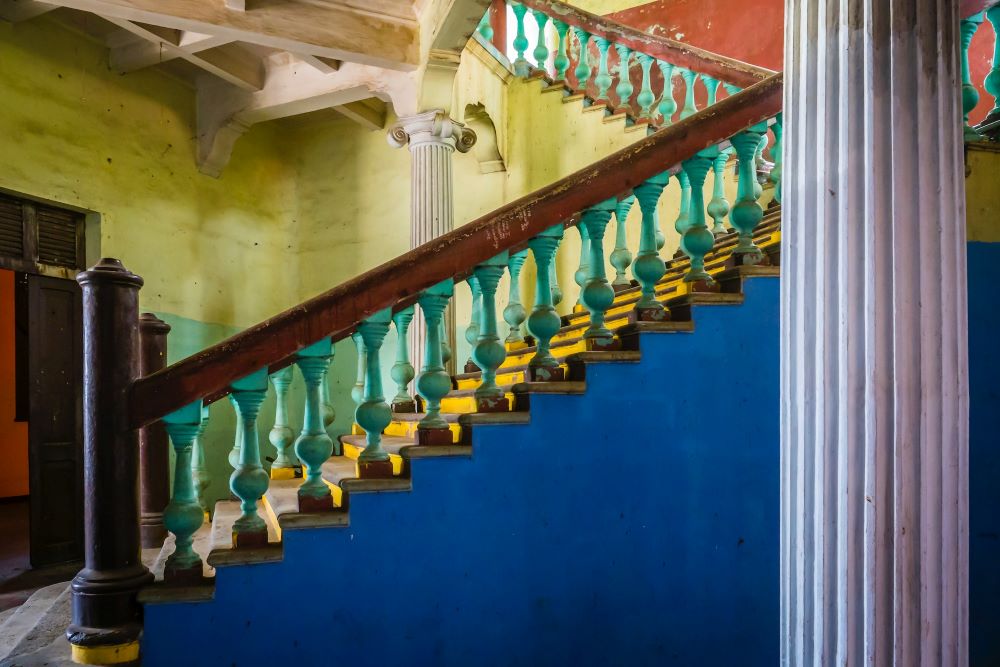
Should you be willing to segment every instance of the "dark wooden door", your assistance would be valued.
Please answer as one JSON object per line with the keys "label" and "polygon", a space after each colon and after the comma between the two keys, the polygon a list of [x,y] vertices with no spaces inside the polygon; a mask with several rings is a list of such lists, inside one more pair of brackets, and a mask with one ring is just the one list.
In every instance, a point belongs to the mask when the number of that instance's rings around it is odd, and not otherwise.
{"label": "dark wooden door", "polygon": [[80,291],[76,281],[36,275],[27,275],[27,335],[29,426],[30,558],[33,567],[80,560],[83,554],[82,381],[82,312]]}

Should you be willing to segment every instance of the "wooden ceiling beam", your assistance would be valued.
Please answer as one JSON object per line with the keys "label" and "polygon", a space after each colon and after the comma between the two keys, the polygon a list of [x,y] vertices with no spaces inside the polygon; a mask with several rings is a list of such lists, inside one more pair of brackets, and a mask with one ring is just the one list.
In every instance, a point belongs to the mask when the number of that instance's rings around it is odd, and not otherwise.
{"label": "wooden ceiling beam", "polygon": [[235,11],[226,7],[225,0],[53,0],[53,4],[91,12],[104,17],[134,23],[138,22],[217,36],[231,40],[252,43],[294,53],[302,53],[403,71],[412,71],[420,64],[418,21],[378,15],[342,5],[312,2],[308,0],[288,0],[251,5],[246,11]]}
{"label": "wooden ceiling beam", "polygon": [[386,117],[386,104],[377,98],[371,98],[332,107],[335,111],[357,123],[370,131],[380,130],[384,128]]}
{"label": "wooden ceiling beam", "polygon": [[[110,61],[113,68],[120,73],[131,72],[177,58],[181,51],[194,54],[231,43],[232,40],[214,35],[208,35],[179,30],[179,38],[175,40],[148,40],[134,41],[116,46],[111,45]],[[178,48],[165,50],[160,43],[165,41]]]}
{"label": "wooden ceiling beam", "polygon": [[28,20],[58,8],[58,6],[32,0],[0,0],[0,20],[6,21],[12,23]]}

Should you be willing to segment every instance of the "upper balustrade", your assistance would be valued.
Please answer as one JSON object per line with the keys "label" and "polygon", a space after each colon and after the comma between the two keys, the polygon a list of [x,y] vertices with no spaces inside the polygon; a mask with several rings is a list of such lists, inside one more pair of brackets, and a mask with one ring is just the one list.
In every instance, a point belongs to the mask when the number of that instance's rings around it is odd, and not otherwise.
{"label": "upper balustrade", "polygon": [[[1000,140],[1000,4],[994,0],[963,0],[961,8],[963,18],[960,23],[962,55],[962,67],[961,96],[964,119],[964,135],[966,141],[979,141],[985,139]],[[984,81],[983,88],[994,100],[993,107],[982,121],[975,126],[970,125],[969,117],[980,101],[980,94],[973,82],[970,64],[970,46],[974,37],[984,22],[989,22],[993,32],[993,49],[992,66]]]}

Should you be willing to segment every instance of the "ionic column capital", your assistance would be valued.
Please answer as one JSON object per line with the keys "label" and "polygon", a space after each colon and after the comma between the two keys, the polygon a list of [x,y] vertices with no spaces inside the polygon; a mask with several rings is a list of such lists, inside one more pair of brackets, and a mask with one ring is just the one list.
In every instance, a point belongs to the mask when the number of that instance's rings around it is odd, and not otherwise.
{"label": "ionic column capital", "polygon": [[476,133],[470,128],[459,122],[452,119],[442,110],[436,109],[401,118],[387,132],[387,142],[396,149],[408,144],[411,148],[418,145],[440,145],[463,152],[469,151],[476,143]]}

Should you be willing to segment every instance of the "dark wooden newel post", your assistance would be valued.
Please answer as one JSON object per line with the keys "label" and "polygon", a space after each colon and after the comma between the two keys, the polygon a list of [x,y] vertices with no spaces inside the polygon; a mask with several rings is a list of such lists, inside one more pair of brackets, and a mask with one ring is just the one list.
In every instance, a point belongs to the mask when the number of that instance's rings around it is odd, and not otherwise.
{"label": "dark wooden newel post", "polygon": [[[163,512],[169,501],[169,439],[162,423],[158,421],[139,430],[140,503],[141,511],[140,518],[141,544],[143,548],[159,548],[167,535],[163,520]],[[151,313],[143,313],[139,319],[140,355],[140,376],[147,376],[165,367],[167,360],[167,335],[171,330],[170,326]]]}
{"label": "dark wooden newel post", "polygon": [[124,268],[118,260],[105,258],[76,278],[82,288],[84,336],[84,371],[83,378],[85,565],[72,582],[73,618],[67,632],[75,661],[90,664],[118,664],[137,661],[141,628],[140,610],[135,598],[138,590],[154,578],[140,560],[138,469],[138,431],[129,428],[127,392],[139,369],[138,328],[138,291],[144,281]]}

